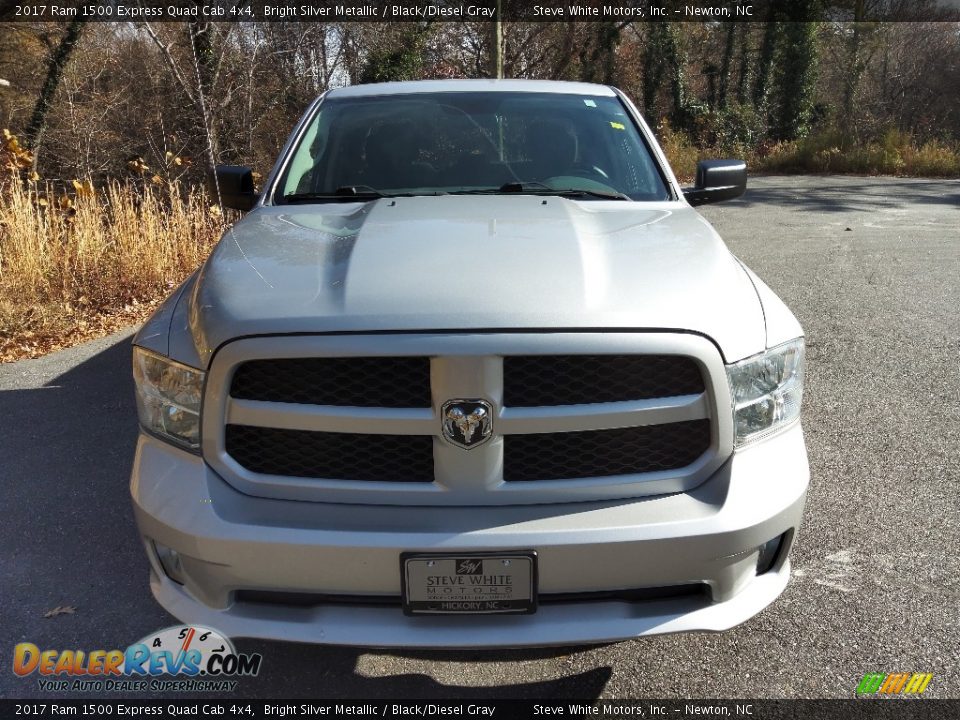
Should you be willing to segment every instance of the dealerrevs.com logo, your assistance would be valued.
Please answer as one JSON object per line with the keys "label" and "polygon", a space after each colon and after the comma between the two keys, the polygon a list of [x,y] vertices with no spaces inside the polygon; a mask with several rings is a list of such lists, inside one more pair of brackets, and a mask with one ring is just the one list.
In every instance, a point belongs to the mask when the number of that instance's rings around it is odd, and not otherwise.
{"label": "dealerrevs.com logo", "polygon": [[[22,677],[38,675],[39,689],[46,691],[221,691],[233,691],[238,683],[235,677],[258,675],[262,660],[261,654],[238,654],[231,641],[218,631],[200,626],[173,626],[147,636],[123,650],[42,650],[34,643],[20,643],[14,647],[13,672]],[[164,679],[160,676],[173,676],[177,679]]]}

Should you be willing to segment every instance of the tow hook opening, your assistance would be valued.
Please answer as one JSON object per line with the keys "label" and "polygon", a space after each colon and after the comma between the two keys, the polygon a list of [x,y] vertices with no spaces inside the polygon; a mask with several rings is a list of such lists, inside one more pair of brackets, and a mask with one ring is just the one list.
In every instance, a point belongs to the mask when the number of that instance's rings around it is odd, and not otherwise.
{"label": "tow hook opening", "polygon": [[758,576],[764,574],[781,565],[781,558],[784,549],[788,546],[787,539],[789,532],[788,531],[766,542],[758,548],[758,553],[756,573]]}
{"label": "tow hook opening", "polygon": [[174,550],[154,540],[151,540],[151,545],[159,563],[168,578],[180,585],[184,585],[185,576],[181,558],[179,554]]}

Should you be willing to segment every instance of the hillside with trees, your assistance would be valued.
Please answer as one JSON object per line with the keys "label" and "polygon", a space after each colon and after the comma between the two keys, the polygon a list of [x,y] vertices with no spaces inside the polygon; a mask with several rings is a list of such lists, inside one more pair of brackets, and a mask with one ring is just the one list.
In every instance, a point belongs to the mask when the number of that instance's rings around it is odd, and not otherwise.
{"label": "hillside with trees", "polygon": [[[772,13],[758,22],[618,22],[218,23],[199,21],[163,23],[0,22],[0,351],[0,361],[35,356],[138,321],[199,264],[231,218],[205,194],[203,178],[214,163],[248,164],[262,177],[269,170],[293,124],[313,99],[331,87],[389,80],[496,77],[574,80],[614,84],[632,97],[658,135],[679,177],[690,178],[700,157],[744,157],[752,172],[835,172],[960,177],[960,25],[956,21],[897,22],[895,14],[876,20],[877,0],[840,0],[840,18],[798,23],[817,9],[817,0],[770,0]],[[914,14],[926,0],[902,4]]]}
{"label": "hillside with trees", "polygon": [[[196,176],[208,162],[245,162],[265,173],[290,129],[309,102],[331,86],[398,79],[490,77],[495,71],[493,23],[5,23],[0,30],[0,76],[10,83],[0,89],[0,125],[18,135],[35,156],[37,173],[48,179],[92,178],[95,183],[126,176],[144,166],[164,180]],[[916,157],[896,157],[907,147],[955,150],[960,133],[960,25],[953,22],[869,22],[871,0],[850,0],[850,22],[797,22],[817,0],[793,0],[764,22],[607,22],[501,23],[502,70],[504,77],[579,80],[617,85],[632,97],[650,122],[680,154],[680,174],[691,171],[690,156],[705,153],[740,154],[761,162],[778,153],[807,170],[957,174],[951,163],[925,165]],[[844,167],[846,152],[874,145],[879,151],[873,162]],[[770,162],[775,169],[790,169],[790,163]]]}

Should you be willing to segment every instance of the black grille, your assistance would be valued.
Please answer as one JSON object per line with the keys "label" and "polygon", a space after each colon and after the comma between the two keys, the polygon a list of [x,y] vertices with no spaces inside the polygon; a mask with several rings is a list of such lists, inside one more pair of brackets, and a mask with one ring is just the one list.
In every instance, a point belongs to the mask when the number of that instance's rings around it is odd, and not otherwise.
{"label": "black grille", "polygon": [[710,587],[704,583],[691,583],[683,585],[656,587],[637,588],[618,590],[576,592],[554,593],[542,593],[538,595],[538,600],[541,604],[558,603],[593,602],[642,602],[689,597],[704,598],[710,598]]}
{"label": "black grille", "polygon": [[348,480],[412,482],[432,482],[434,478],[432,437],[395,435],[336,433],[281,429],[227,424],[226,429],[226,450],[239,464],[252,472],[286,476]]}
{"label": "black grille", "polygon": [[510,407],[529,407],[585,404],[648,399],[701,393],[705,390],[702,375],[696,362],[689,357],[656,355],[566,355],[562,356],[509,356],[504,358],[504,405]]}
{"label": "black grille", "polygon": [[[710,587],[702,582],[683,585],[596,591],[553,593],[538,593],[538,602],[544,604],[584,603],[597,602],[626,602],[633,603],[682,598],[710,598]],[[243,589],[235,591],[236,602],[278,605],[294,607],[311,607],[323,605],[342,604],[361,606],[399,606],[403,603],[400,595],[358,595],[309,592]]]}
{"label": "black grille", "polygon": [[306,592],[275,591],[247,589],[236,590],[234,597],[237,602],[262,604],[281,605],[293,607],[312,607],[322,605],[342,604],[364,606],[401,606],[401,597],[397,595],[367,595],[333,594]]}
{"label": "black grille", "polygon": [[548,434],[509,435],[504,437],[504,479],[508,481],[528,481],[590,477],[602,477],[682,468],[692,463],[708,449],[710,442],[710,420],[702,419],[682,422],[641,427]]}
{"label": "black grille", "polygon": [[429,357],[363,357],[359,358],[307,358],[254,360],[243,363],[235,372],[231,387],[231,396],[240,399],[340,406],[405,408],[431,406]]}

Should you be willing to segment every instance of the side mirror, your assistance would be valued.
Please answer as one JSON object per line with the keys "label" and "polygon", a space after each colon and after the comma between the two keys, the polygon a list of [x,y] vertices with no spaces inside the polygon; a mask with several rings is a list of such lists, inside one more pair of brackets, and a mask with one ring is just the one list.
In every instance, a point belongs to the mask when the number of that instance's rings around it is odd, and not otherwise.
{"label": "side mirror", "polygon": [[243,211],[247,211],[253,208],[259,196],[255,193],[253,175],[251,168],[245,166],[219,165],[215,168],[215,182],[210,177],[209,190],[211,195],[216,201],[218,188],[221,202],[226,207]]}
{"label": "side mirror", "polygon": [[684,188],[683,193],[688,202],[694,206],[717,202],[737,198],[745,192],[747,180],[746,164],[743,160],[725,159],[723,160],[706,160],[698,162],[696,180],[694,188]]}

